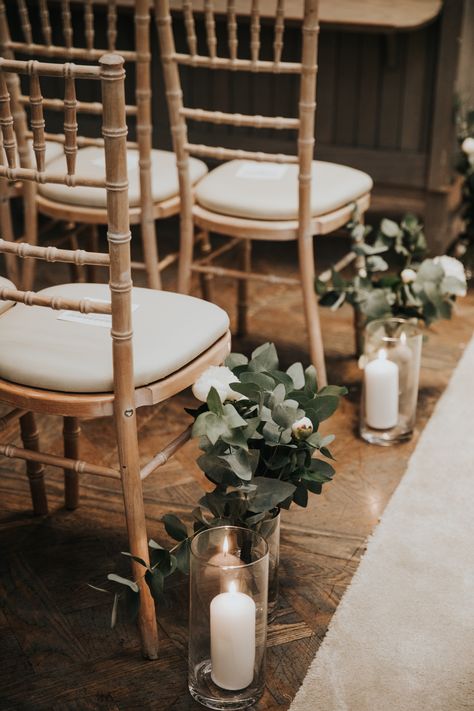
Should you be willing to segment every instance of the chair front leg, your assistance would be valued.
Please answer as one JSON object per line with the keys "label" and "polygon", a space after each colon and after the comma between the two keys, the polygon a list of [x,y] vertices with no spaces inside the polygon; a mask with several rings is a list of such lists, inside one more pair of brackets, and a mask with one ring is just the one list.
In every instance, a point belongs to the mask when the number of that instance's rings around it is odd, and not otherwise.
{"label": "chair front leg", "polygon": [[[237,324],[237,334],[240,336],[246,336],[248,329],[248,295],[249,285],[247,279],[238,279]],[[250,239],[243,239],[239,245],[240,255],[240,267],[242,272],[247,273],[251,272],[251,250],[252,244]]]}
{"label": "chair front leg", "polygon": [[[49,512],[44,480],[44,464],[31,461],[26,461],[26,468],[29,482],[34,513],[36,515],[45,515]],[[25,448],[37,452],[39,451],[39,434],[37,428],[34,413],[28,412],[20,418],[20,426],[22,442]]]}
{"label": "chair front leg", "polygon": [[[136,425],[136,412],[131,415],[116,411],[115,420],[122,484],[125,514],[129,541],[129,550],[132,555],[142,558],[148,565],[149,562],[148,541],[139,461],[138,444]],[[155,607],[154,601],[144,578],[144,567],[132,560],[132,573],[140,588],[140,607],[138,617],[138,624],[141,640],[143,657],[150,659],[156,659],[158,655],[158,634]]]}
{"label": "chair front leg", "polygon": [[[213,280],[213,275],[209,274],[201,274],[200,277],[201,290],[202,296],[206,301],[213,302],[212,284]],[[209,232],[202,229],[198,235],[198,241],[200,248],[201,257],[206,257],[212,252],[212,247]]]}
{"label": "chair front leg", "polygon": [[[79,459],[80,447],[80,435],[81,431],[79,419],[75,417],[64,417],[63,435],[64,449],[64,456],[68,458]],[[79,476],[76,471],[68,469],[64,469],[65,503],[65,507],[69,510],[73,510],[77,508],[79,503]]]}
{"label": "chair front leg", "polygon": [[301,284],[303,295],[304,309],[309,342],[309,349],[311,361],[317,370],[318,382],[319,387],[327,386],[327,380],[319,311],[314,283],[315,279],[314,249],[312,236],[304,237],[300,236],[298,240],[298,249],[299,265]]}

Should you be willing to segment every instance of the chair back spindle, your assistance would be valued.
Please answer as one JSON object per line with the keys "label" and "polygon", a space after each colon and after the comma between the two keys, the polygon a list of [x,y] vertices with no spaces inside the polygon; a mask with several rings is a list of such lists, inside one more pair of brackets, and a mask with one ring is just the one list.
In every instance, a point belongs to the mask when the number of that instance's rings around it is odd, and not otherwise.
{"label": "chair back spindle", "polygon": [[[77,300],[8,288],[0,288],[0,299],[57,309],[75,310],[81,313],[112,314],[114,351],[127,351],[124,368],[125,376],[121,373],[116,377],[122,382],[124,376],[130,387],[127,397],[127,403],[133,394],[133,371],[131,367],[131,294],[130,233],[128,211],[128,183],[127,179],[125,102],[123,58],[109,53],[100,60],[100,66],[85,66],[73,64],[49,64],[34,60],[22,61],[0,58],[0,123],[2,147],[6,162],[0,163],[0,179],[3,183],[7,181],[23,181],[25,186],[40,183],[55,183],[73,186],[84,185],[105,188],[107,192],[109,254],[96,253],[83,250],[65,250],[50,246],[42,247],[0,239],[0,252],[25,259],[32,258],[78,264],[93,264],[110,267],[111,304],[85,299]],[[75,175],[77,116],[75,83],[77,79],[100,80],[102,89],[102,130],[105,159],[105,178]],[[63,174],[50,174],[44,164],[45,123],[40,83],[41,77],[57,77],[64,81],[65,87],[63,105],[67,155],[67,172]],[[17,86],[11,76],[24,74],[30,77],[31,124],[36,167],[17,166],[17,138],[19,131],[24,129],[25,114],[15,114],[10,88]],[[114,363],[123,360],[122,354]]]}
{"label": "chair back spindle", "polygon": [[[16,10],[22,35],[21,39],[12,38],[9,29],[5,0],[0,0],[0,55],[13,58],[16,54],[65,61],[98,61],[105,53],[117,51],[118,23],[117,0],[108,0],[105,16],[105,36],[102,40],[99,32],[95,32],[95,14],[104,4],[95,0],[86,0],[73,4],[68,0],[37,0],[41,34],[41,40],[34,41],[30,19],[33,15],[25,0],[18,0],[7,7],[13,18]],[[150,0],[135,0],[133,12],[134,30],[134,48],[118,50],[126,62],[135,65],[135,99],[126,105],[126,115],[135,119],[136,140],[127,142],[128,147],[138,149],[139,155],[138,169],[140,186],[140,217],[143,245],[147,255],[146,264],[148,285],[158,289],[161,283],[157,252],[151,170],[152,128],[150,63],[151,59],[149,34],[150,22]],[[25,161],[22,165],[27,168],[29,164],[28,150],[20,144],[27,145],[28,139],[33,138],[38,171],[44,171],[45,153],[41,147],[47,141],[63,144],[68,173],[74,173],[77,148],[103,145],[103,141],[87,136],[78,136],[76,123],[66,119],[64,136],[57,133],[45,133],[34,115],[30,133],[18,135],[20,155]],[[49,98],[42,98],[38,80],[32,74],[31,81],[34,85],[29,100],[22,92],[20,86],[14,100],[21,106],[29,105],[31,111],[39,116],[38,101],[42,101],[43,108],[49,111],[63,111],[63,102]],[[78,113],[100,116],[101,104],[95,101],[79,101],[72,92],[72,84],[66,85],[65,99]],[[53,44],[51,18],[57,16],[53,13],[59,13],[60,32],[56,35],[59,39]],[[82,38],[74,25],[75,13],[82,10],[84,28]],[[32,232],[25,237],[32,243],[36,243],[37,237]]]}

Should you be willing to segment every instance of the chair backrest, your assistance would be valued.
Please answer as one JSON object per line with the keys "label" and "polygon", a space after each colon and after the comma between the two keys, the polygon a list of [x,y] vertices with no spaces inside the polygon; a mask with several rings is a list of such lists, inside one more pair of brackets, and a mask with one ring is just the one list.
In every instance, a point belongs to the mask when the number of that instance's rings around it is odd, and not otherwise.
{"label": "chair backrest", "polygon": [[[125,73],[123,60],[118,54],[106,54],[94,66],[11,60],[0,57],[0,125],[1,133],[0,158],[0,180],[20,181],[25,184],[48,183],[105,188],[107,193],[108,237],[109,253],[101,253],[34,246],[27,243],[10,242],[0,239],[0,253],[13,254],[23,258],[32,258],[78,264],[95,264],[109,267],[111,303],[98,302],[88,299],[78,300],[7,288],[0,288],[0,299],[59,309],[75,310],[84,313],[111,314],[114,374],[114,386],[116,399],[133,407],[133,370],[132,351],[130,227],[129,221],[126,139],[127,135],[124,82]],[[84,177],[75,174],[75,160],[78,148],[76,138],[77,129],[76,80],[100,81],[101,91],[102,138],[97,140],[97,144],[102,144],[105,154],[105,177]],[[61,174],[42,169],[46,133],[41,94],[41,81],[42,77],[56,77],[64,81],[64,99],[56,100],[63,105],[67,155],[67,171]],[[31,126],[33,138],[33,148],[38,169],[17,166],[17,117],[12,113],[9,76],[28,75],[30,82]]]}
{"label": "chair backrest", "polygon": [[[110,0],[106,3],[89,0],[78,2],[46,0],[0,0],[0,54],[7,58],[42,57],[53,60],[90,62],[96,61],[105,53],[118,51],[125,61],[128,73],[134,76],[134,92],[126,92],[132,102],[126,105],[127,118],[135,122],[136,141],[128,141],[129,148],[138,148],[139,158],[138,167],[140,186],[140,212],[143,245],[150,255],[150,264],[158,261],[153,215],[152,178],[151,171],[152,129],[150,28],[151,10],[150,0],[135,0],[132,14],[133,32],[120,32],[120,19],[131,16],[130,8],[120,6],[120,1]],[[75,112],[100,117],[101,107],[96,101],[76,101]],[[27,142],[28,134],[23,131],[18,135],[21,165],[30,165],[31,155]],[[62,136],[53,131],[46,136],[47,140],[64,144],[66,159],[68,158],[68,134]],[[150,266],[148,270],[149,286],[157,288],[161,285],[158,267]],[[28,97],[22,95],[20,85],[11,88],[20,113],[21,106],[29,103]],[[48,110],[62,111],[62,104],[54,99],[43,98],[43,107]],[[80,147],[97,145],[96,139],[85,136],[77,136],[77,143]],[[31,243],[36,243],[34,224],[30,218],[25,238]],[[34,211],[34,196],[25,196],[25,210]],[[102,30],[97,13],[102,13],[106,31],[96,31],[96,25]],[[44,168],[44,154],[36,152],[39,160],[38,171]],[[135,49],[127,49],[119,45],[131,40]]]}
{"label": "chair backrest", "polygon": [[[159,35],[172,133],[179,166],[185,166],[189,154],[218,160],[241,159],[299,164],[299,210],[300,224],[310,226],[310,199],[311,165],[314,149],[315,96],[316,92],[318,24],[318,0],[304,0],[304,12],[302,26],[302,48],[300,62],[284,61],[285,0],[276,0],[274,27],[273,58],[261,60],[261,21],[259,0],[251,0],[249,13],[243,18],[242,8],[236,0],[227,0],[227,56],[218,56],[214,1],[204,0],[193,4],[204,16],[207,53],[200,53],[192,0],[182,0],[181,9],[175,9],[178,3],[172,2],[172,13],[169,0],[155,0],[155,16]],[[218,71],[300,75],[298,118],[249,115],[190,107],[183,104],[183,90],[180,79],[179,66],[194,68],[207,68]],[[297,132],[297,155],[290,155],[251,151],[189,143],[188,138],[187,121],[194,121],[277,130],[290,129]],[[173,23],[179,16],[184,22],[188,52],[176,52]],[[239,53],[239,24],[241,20],[250,25],[250,56],[242,57]],[[190,187],[182,185],[185,192]]]}
{"label": "chair backrest", "polygon": [[[140,154],[140,169],[144,179],[150,180],[151,121],[150,50],[149,32],[150,20],[150,0],[135,0],[133,13],[135,49],[131,50],[117,46],[118,9],[116,0],[108,0],[106,16],[105,46],[99,46],[103,35],[95,32],[96,10],[104,10],[104,4],[88,0],[73,3],[73,12],[82,12],[82,23],[73,23],[70,0],[52,2],[45,0],[16,0],[6,3],[0,0],[0,52],[3,57],[16,58],[27,56],[65,61],[96,62],[106,53],[119,52],[126,64],[131,63],[135,65],[135,102],[126,105],[126,116],[136,118],[137,141],[127,145],[138,147]],[[75,108],[78,113],[100,115],[101,108],[96,102],[78,101]],[[43,99],[43,108],[62,112],[62,105],[53,99]],[[78,146],[95,145],[94,140],[78,136]],[[52,26],[51,16],[60,15],[60,26]],[[62,137],[53,134],[47,137],[50,141],[63,142]],[[12,35],[21,31],[22,39],[12,39]],[[24,105],[28,99],[20,93],[18,98]],[[30,14],[36,22],[33,30]],[[144,198],[150,197],[147,190]],[[12,33],[13,26],[17,32]]]}

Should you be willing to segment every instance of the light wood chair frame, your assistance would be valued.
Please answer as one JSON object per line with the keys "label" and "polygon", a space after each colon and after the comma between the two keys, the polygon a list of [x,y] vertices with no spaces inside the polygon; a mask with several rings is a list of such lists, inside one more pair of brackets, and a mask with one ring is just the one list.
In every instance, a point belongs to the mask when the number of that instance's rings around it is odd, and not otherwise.
{"label": "light wood chair frame", "polygon": [[[211,279],[216,276],[228,276],[238,280],[238,332],[243,335],[247,331],[248,282],[258,280],[274,284],[297,285],[302,287],[311,361],[317,366],[320,384],[327,383],[319,313],[314,289],[315,271],[313,236],[329,234],[347,224],[355,210],[362,216],[369,206],[370,194],[363,195],[357,201],[318,217],[311,215],[311,170],[315,141],[315,121],[318,32],[318,0],[305,0],[302,30],[302,54],[300,63],[282,61],[285,21],[284,0],[277,0],[273,61],[260,59],[260,23],[259,0],[252,0],[250,19],[250,59],[238,58],[237,1],[227,0],[227,24],[229,57],[217,56],[214,2],[206,0],[200,8],[204,13],[208,55],[199,55],[192,0],[183,0],[182,10],[188,45],[188,53],[177,53],[175,45],[169,0],[155,0],[155,16],[160,43],[171,126],[179,173],[181,196],[181,248],[178,289],[186,294],[190,290],[192,273],[197,271],[206,286],[205,297],[210,298]],[[298,164],[299,200],[298,219],[282,221],[247,219],[223,215],[195,204],[189,173],[189,155],[222,161],[236,159]],[[236,114],[185,107],[179,71],[180,66],[259,73],[300,75],[300,88],[298,118],[291,118]],[[195,121],[280,130],[291,129],[297,132],[297,155],[286,155],[193,144],[188,141],[188,121]],[[251,243],[253,239],[278,241],[297,240],[300,278],[296,279],[268,274],[264,275],[251,272]],[[214,260],[235,247],[240,248],[240,270],[215,265]],[[194,226],[204,233],[199,235],[202,246],[207,244],[207,253],[193,261]],[[228,243],[212,252],[208,240],[209,231],[232,238]],[[356,258],[352,254],[335,267],[341,268]]]}
{"label": "light wood chair frame", "polygon": [[[162,402],[192,384],[205,368],[222,362],[230,350],[230,334],[226,334],[205,352],[179,371],[156,383],[135,390],[133,376],[132,290],[126,147],[126,126],[123,59],[115,54],[107,54],[94,66],[0,59],[0,124],[2,143],[7,163],[0,165],[0,182],[49,183],[101,187],[107,190],[108,235],[109,251],[104,253],[43,247],[0,239],[0,253],[11,254],[21,258],[34,258],[83,265],[97,265],[109,268],[111,303],[101,303],[85,299],[78,300],[9,288],[0,288],[0,298],[28,305],[112,315],[111,344],[113,356],[113,392],[90,394],[56,392],[24,386],[0,379],[0,402],[14,408],[0,419],[0,431],[16,419],[20,420],[23,448],[11,443],[0,443],[0,455],[25,460],[35,514],[46,514],[48,509],[44,479],[44,465],[51,465],[64,469],[67,508],[75,508],[78,503],[79,474],[83,473],[120,480],[122,485],[130,552],[148,562],[148,549],[142,486],[142,480],[167,461],[190,437],[189,426],[140,468],[136,411],[138,407]],[[67,163],[67,174],[53,174],[46,170],[18,167],[15,122],[6,76],[10,74],[29,75],[33,111],[31,122],[35,157],[41,167],[46,135],[39,79],[46,76],[63,77],[65,88],[63,104]],[[74,173],[78,146],[76,132],[75,80],[79,78],[100,81],[102,89],[102,139],[96,139],[105,148],[106,178],[81,178]],[[120,469],[85,462],[79,459],[79,418],[91,418],[106,415],[114,415]],[[157,625],[153,600],[143,579],[141,566],[132,563],[134,574],[140,586],[141,605],[138,620],[144,656],[151,658],[157,657]],[[64,457],[41,452],[33,412],[64,416]]]}
{"label": "light wood chair frame", "polygon": [[[44,44],[33,42],[33,34],[26,0],[16,0],[24,41],[12,41],[9,30],[4,0],[0,0],[0,52],[4,57],[13,58],[19,54],[50,59],[58,58],[64,61],[87,61],[99,59],[104,53],[119,51],[126,61],[135,64],[136,81],[135,104],[126,106],[127,115],[136,119],[137,141],[128,141],[128,147],[139,150],[140,205],[130,208],[130,224],[140,224],[144,262],[132,262],[132,269],[145,270],[148,287],[161,289],[161,272],[178,260],[178,254],[172,253],[159,260],[155,220],[166,218],[179,213],[180,205],[179,194],[160,202],[153,202],[151,167],[152,133],[150,24],[151,16],[150,0],[135,0],[133,12],[135,40],[135,50],[122,51],[116,46],[117,36],[118,6],[117,0],[110,0],[107,4],[107,48],[95,47],[94,14],[94,0],[83,0],[86,47],[77,47],[73,45],[74,37],[69,0],[61,0],[61,15],[65,45],[53,45],[48,0],[39,0],[40,22]],[[37,194],[37,209],[51,219],[91,226],[92,247],[97,250],[97,225],[106,224],[107,214],[105,209],[76,205],[70,205],[49,199]],[[26,225],[26,234],[20,238],[33,245],[38,244],[37,222],[30,219]],[[98,115],[100,111],[100,105],[94,102],[82,102],[76,101],[76,112]],[[32,288],[34,261],[26,260],[23,271],[23,288]],[[43,106],[50,110],[62,110],[62,104],[53,99],[43,99]],[[97,145],[95,140],[77,136],[78,146]],[[30,167],[30,153],[25,148],[21,154],[22,166]],[[65,135],[49,134],[47,140],[66,144]],[[14,260],[9,257],[9,276],[15,281]],[[23,96],[18,86],[18,100],[21,105],[28,103],[28,97]],[[73,245],[77,244],[76,233],[71,230],[70,235]],[[30,136],[20,136],[19,144]]]}

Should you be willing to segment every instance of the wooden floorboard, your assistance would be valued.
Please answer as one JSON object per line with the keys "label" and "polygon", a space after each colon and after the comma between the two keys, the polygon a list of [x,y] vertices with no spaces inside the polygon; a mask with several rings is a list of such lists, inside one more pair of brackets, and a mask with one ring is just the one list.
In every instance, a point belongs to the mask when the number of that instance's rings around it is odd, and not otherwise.
{"label": "wooden floorboard", "polygon": [[[84,475],[81,484],[81,507],[72,513],[64,510],[62,472],[47,467],[47,485],[51,514],[43,518],[33,518],[23,463],[2,459],[0,463],[0,710],[69,711],[147,709],[161,711],[187,711],[200,708],[189,696],[186,683],[187,591],[185,579],[173,585],[160,615],[161,657],[153,663],[141,660],[135,627],[121,621],[112,632],[109,628],[110,601],[86,584],[102,585],[108,571],[128,573],[127,561],[118,554],[127,547],[120,483]],[[347,384],[350,393],[325,431],[336,433],[337,476],[320,497],[314,497],[306,510],[296,508],[283,514],[282,529],[280,610],[269,630],[267,687],[258,711],[287,708],[298,688],[364,552],[368,539],[401,477],[418,438],[472,334],[474,322],[474,295],[458,303],[454,320],[434,325],[424,346],[417,430],[412,441],[390,449],[372,447],[357,439],[358,407],[361,374],[354,359],[351,313],[348,307],[336,313],[322,311],[330,383]],[[234,339],[234,349],[246,352],[265,340],[275,340],[285,366],[298,359],[307,361],[302,307],[298,290],[256,284],[252,287],[251,334],[243,340]],[[166,542],[160,517],[171,510],[188,518],[205,482],[195,462],[198,448],[191,442],[169,463],[143,484],[150,536]],[[139,419],[143,462],[182,429],[188,418],[182,409],[194,402],[188,391],[163,408],[141,410]],[[117,460],[110,446],[113,439],[112,421],[106,419],[83,423],[82,457],[109,466]],[[257,249],[256,264],[268,272],[270,263],[264,252],[271,249],[279,274],[296,275],[296,264],[291,244]],[[61,452],[61,424],[58,419],[42,417],[39,422],[44,449]],[[216,301],[228,309],[234,322],[235,287],[228,279],[216,283]],[[340,242],[322,242],[322,263],[345,246]],[[2,434],[2,441],[20,441],[14,425]],[[40,276],[44,284],[52,279],[44,266]]]}

